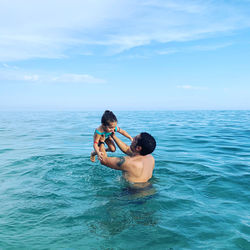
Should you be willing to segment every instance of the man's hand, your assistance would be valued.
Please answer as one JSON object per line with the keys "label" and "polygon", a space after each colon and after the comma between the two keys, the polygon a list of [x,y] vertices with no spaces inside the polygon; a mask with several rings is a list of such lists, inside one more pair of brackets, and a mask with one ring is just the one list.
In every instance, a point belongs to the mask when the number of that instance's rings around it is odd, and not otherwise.
{"label": "man's hand", "polygon": [[103,152],[99,152],[98,155],[98,159],[100,162],[103,158],[104,154]]}

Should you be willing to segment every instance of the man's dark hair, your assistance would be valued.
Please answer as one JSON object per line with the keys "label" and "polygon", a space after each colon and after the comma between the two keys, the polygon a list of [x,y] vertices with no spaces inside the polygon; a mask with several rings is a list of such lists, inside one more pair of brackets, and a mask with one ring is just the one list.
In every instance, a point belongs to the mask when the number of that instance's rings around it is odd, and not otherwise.
{"label": "man's dark hair", "polygon": [[154,137],[147,133],[146,132],[142,132],[139,137],[137,142],[137,146],[141,146],[142,148],[142,150],[140,152],[141,155],[145,155],[149,154],[153,152],[156,146],[156,142],[154,138]]}
{"label": "man's dark hair", "polygon": [[103,115],[101,119],[101,123],[105,126],[107,126],[111,123],[113,122],[117,122],[117,118],[116,117],[112,111],[106,110]]}

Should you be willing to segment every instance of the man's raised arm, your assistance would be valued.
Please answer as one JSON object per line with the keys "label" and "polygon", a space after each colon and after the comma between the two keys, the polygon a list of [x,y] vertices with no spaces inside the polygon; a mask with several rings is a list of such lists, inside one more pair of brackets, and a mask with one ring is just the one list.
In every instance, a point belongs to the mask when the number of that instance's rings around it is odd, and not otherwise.
{"label": "man's raised arm", "polygon": [[116,136],[114,132],[112,135],[112,137],[116,143],[118,147],[119,147],[121,151],[130,156],[132,155],[132,152],[129,146],[127,145],[117,137]]}
{"label": "man's raised arm", "polygon": [[103,142],[100,146],[100,151],[101,153],[99,159],[101,163],[101,164],[113,169],[119,170],[126,171],[127,165],[127,161],[125,164],[126,158],[122,156],[123,157],[108,157],[106,152],[105,149],[104,144]]}

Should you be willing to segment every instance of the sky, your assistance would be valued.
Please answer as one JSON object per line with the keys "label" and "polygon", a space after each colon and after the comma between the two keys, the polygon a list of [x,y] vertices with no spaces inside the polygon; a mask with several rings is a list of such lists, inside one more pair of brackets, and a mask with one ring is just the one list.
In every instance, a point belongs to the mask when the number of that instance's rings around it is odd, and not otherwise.
{"label": "sky", "polygon": [[250,0],[91,0],[0,0],[0,110],[54,110],[58,111],[116,110],[250,110]]}

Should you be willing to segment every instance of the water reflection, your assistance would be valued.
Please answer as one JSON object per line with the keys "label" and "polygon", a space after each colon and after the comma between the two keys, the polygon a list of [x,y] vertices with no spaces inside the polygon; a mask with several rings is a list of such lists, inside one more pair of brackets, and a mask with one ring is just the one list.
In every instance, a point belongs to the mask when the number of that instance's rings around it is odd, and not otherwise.
{"label": "water reflection", "polygon": [[146,201],[146,200],[152,198],[155,194],[156,196],[156,190],[151,182],[141,183],[131,183],[124,181],[124,187],[122,188],[121,197],[122,199],[126,199],[129,201],[139,202],[140,203]]}
{"label": "water reflection", "polygon": [[153,204],[156,194],[156,190],[151,183],[141,184],[122,183],[121,188],[111,195],[106,197],[107,201],[104,205],[101,205],[92,210],[88,210],[85,214],[88,218],[88,227],[91,233],[95,234],[99,236],[106,237],[118,234],[137,225],[149,226],[153,226],[159,224],[155,215],[157,208]]}

